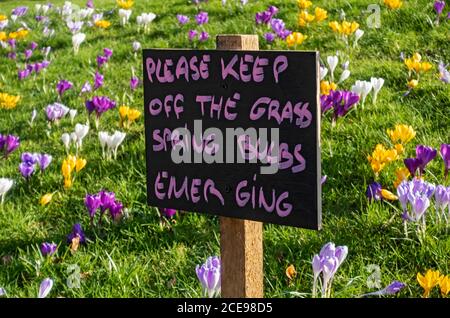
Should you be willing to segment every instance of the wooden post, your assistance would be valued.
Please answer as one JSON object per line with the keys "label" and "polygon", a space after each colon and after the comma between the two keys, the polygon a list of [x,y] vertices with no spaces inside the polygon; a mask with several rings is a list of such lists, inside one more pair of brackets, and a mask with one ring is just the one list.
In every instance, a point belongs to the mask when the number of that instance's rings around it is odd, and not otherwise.
{"label": "wooden post", "polygon": [[[250,221],[224,217],[220,217],[221,247],[221,265],[222,271],[221,275],[222,279],[221,284],[221,296],[225,298],[263,298],[263,228],[261,222]],[[259,50],[258,35],[218,35],[216,39],[217,49],[226,50]]]}

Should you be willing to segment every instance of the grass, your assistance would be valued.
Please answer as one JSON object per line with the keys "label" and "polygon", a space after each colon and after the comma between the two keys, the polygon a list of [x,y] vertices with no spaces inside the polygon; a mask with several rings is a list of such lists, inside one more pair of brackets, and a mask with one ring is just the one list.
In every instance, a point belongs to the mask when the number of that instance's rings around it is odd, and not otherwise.
{"label": "grass", "polygon": [[[25,20],[33,30],[27,40],[37,41],[40,47],[51,45],[51,64],[45,74],[18,82],[16,63],[5,58],[5,50],[0,50],[0,91],[23,96],[16,110],[0,110],[0,133],[20,135],[22,145],[9,159],[0,161],[0,177],[14,178],[16,183],[0,210],[0,285],[13,297],[35,297],[40,282],[47,276],[56,280],[51,297],[201,297],[201,289],[194,272],[195,265],[220,252],[218,218],[191,213],[179,215],[171,228],[160,226],[157,210],[146,205],[144,130],[142,119],[129,130],[117,161],[103,161],[94,128],[84,140],[83,155],[89,162],[70,190],[63,190],[60,168],[65,154],[60,138],[61,134],[74,130],[69,118],[62,120],[60,126],[48,129],[43,108],[56,100],[55,85],[62,78],[75,82],[78,92],[85,80],[91,80],[96,67],[95,57],[107,46],[114,49],[108,68],[102,70],[106,83],[97,94],[110,96],[120,103],[142,109],[143,98],[141,89],[131,94],[128,86],[132,66],[139,74],[141,59],[132,55],[131,45],[136,39],[145,48],[177,48],[192,47],[186,35],[193,22],[181,29],[176,22],[175,13],[194,15],[197,9],[186,0],[135,1],[131,25],[120,28],[116,12],[105,17],[113,23],[109,30],[84,28],[87,37],[77,56],[73,54],[70,34],[59,18],[52,16],[57,35],[44,40],[31,12]],[[407,72],[399,57],[402,51],[407,57],[417,51],[436,66],[439,60],[450,62],[448,22],[434,28],[426,18],[434,19],[433,3],[423,0],[405,1],[401,10],[389,11],[381,2],[381,29],[371,29],[366,26],[366,8],[374,0],[322,1],[313,2],[329,11],[329,20],[338,20],[341,8],[345,11],[347,20],[357,20],[365,32],[358,48],[347,50],[325,24],[305,30],[309,38],[300,49],[319,50],[323,59],[339,50],[349,56],[351,76],[343,86],[348,89],[355,80],[382,76],[386,81],[376,105],[367,104],[365,108],[351,113],[332,129],[329,116],[324,117],[322,131],[322,167],[329,180],[323,187],[323,230],[319,232],[264,224],[265,297],[291,297],[290,292],[310,293],[312,284],[311,258],[325,242],[331,241],[349,247],[349,256],[336,274],[333,297],[350,297],[369,292],[366,282],[371,273],[366,266],[376,263],[381,269],[382,286],[399,279],[408,286],[400,293],[400,297],[419,297],[422,292],[415,278],[416,273],[432,268],[449,274],[450,237],[443,227],[430,226],[423,243],[413,233],[405,239],[398,203],[368,203],[364,193],[374,176],[366,159],[377,143],[390,144],[385,130],[399,123],[411,124],[418,135],[407,147],[407,154],[412,156],[416,144],[423,143],[437,148],[443,142],[448,143],[450,125],[447,114],[450,103],[450,88],[436,79],[436,68],[422,79],[416,91],[404,98]],[[281,10],[277,17],[285,20],[288,28],[296,30],[297,5],[295,0],[250,1],[243,10],[224,9],[217,0],[201,6],[211,17],[205,29],[212,34],[263,33],[254,24],[254,14],[273,4]],[[118,224],[109,223],[98,229],[91,229],[83,200],[86,193],[96,193],[102,189],[113,190],[129,210],[129,217]],[[55,157],[48,170],[25,182],[18,172],[21,152],[47,152]],[[91,242],[72,255],[66,245],[66,236],[75,222],[81,222]],[[140,12],[155,12],[157,16],[148,35],[137,33],[135,19]],[[75,122],[86,122],[83,100],[72,89],[63,100],[66,105],[79,111]],[[52,260],[41,257],[38,246],[45,241],[59,242],[58,255]],[[80,288],[68,288],[66,279],[74,272],[68,269],[71,264],[78,265],[82,276]],[[101,129],[118,129],[118,112],[110,111],[101,118]],[[442,162],[437,159],[429,165],[430,181],[438,183],[443,181]],[[395,167],[402,166],[400,161],[381,174],[380,182],[391,191]],[[44,208],[38,204],[43,193],[58,191],[53,201]],[[289,264],[294,264],[298,272],[296,279],[289,283],[284,272]],[[8,14],[18,1],[1,0],[0,13]],[[94,0],[95,6],[106,11],[114,8],[114,1]],[[261,49],[286,49],[284,42],[269,46],[261,40]],[[27,124],[33,108],[39,111],[33,128]],[[210,38],[201,48],[215,48],[214,37]],[[20,1],[34,10],[34,4],[48,1]],[[86,1],[72,1],[82,7]],[[33,59],[40,60],[43,56],[36,54]],[[52,1],[60,6],[63,1]]]}

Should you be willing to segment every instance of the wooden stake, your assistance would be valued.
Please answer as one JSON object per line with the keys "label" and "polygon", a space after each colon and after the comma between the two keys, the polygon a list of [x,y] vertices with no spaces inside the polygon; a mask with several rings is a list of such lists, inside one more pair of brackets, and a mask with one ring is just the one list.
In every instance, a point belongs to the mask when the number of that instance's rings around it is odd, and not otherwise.
{"label": "wooden stake", "polygon": [[[225,298],[263,298],[263,228],[261,222],[250,221],[230,218],[226,217],[220,217],[221,245],[221,266],[222,270],[221,277],[221,296]],[[216,39],[217,49],[224,50],[259,50],[258,35],[218,35]]]}

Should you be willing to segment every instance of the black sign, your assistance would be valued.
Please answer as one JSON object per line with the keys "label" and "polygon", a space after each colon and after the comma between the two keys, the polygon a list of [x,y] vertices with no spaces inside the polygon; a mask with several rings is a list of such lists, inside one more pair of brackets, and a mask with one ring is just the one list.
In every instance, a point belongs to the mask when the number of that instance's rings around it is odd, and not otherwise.
{"label": "black sign", "polygon": [[276,51],[158,50],[145,50],[143,60],[148,201],[150,205],[312,229],[319,229],[321,225],[320,120],[318,73],[318,53],[312,52]]}

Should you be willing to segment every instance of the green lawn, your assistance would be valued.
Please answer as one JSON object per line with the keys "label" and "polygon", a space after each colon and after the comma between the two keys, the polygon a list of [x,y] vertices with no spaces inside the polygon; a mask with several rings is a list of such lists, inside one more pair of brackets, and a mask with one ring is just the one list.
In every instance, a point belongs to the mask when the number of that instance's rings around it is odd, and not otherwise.
{"label": "green lawn", "polygon": [[[143,89],[130,93],[129,82],[132,66],[141,79],[141,58],[132,54],[132,41],[140,41],[143,48],[191,48],[186,32],[195,25],[192,17],[197,8],[186,0],[136,0],[130,24],[121,28],[116,11],[105,18],[113,23],[108,30],[83,27],[87,37],[77,56],[73,55],[70,32],[57,15],[50,15],[57,35],[45,41],[34,17],[34,4],[48,1],[24,1],[19,3],[31,7],[25,20],[32,31],[26,41],[36,41],[40,47],[51,46],[50,64],[46,73],[19,82],[15,63],[5,57],[7,51],[0,48],[0,91],[22,96],[15,110],[0,110],[0,133],[20,135],[21,147],[7,160],[0,160],[0,176],[15,179],[15,185],[0,208],[0,285],[13,297],[35,297],[41,281],[48,276],[56,281],[50,297],[201,297],[201,287],[193,270],[209,256],[219,254],[219,218],[191,213],[178,215],[171,228],[160,226],[157,210],[146,205],[144,126],[142,117],[130,129],[115,161],[102,160],[97,133],[94,126],[84,140],[82,154],[88,165],[78,175],[73,188],[64,191],[61,169],[65,151],[60,139],[62,133],[74,130],[69,118],[63,119],[59,126],[48,129],[44,108],[57,100],[55,85],[61,79],[71,80],[77,88],[63,96],[63,103],[79,112],[74,122],[84,123],[87,117],[83,98],[77,96],[82,84],[93,77],[96,67],[96,58],[106,46],[115,50],[107,68],[102,69],[106,84],[96,94],[108,96],[123,104],[143,110]],[[437,79],[438,61],[450,62],[450,34],[448,20],[434,27],[427,21],[435,17],[431,1],[423,0],[404,1],[402,9],[391,11],[380,0],[314,1],[314,5],[326,9],[330,18],[305,30],[297,26],[298,7],[295,0],[250,0],[243,10],[223,8],[219,0],[211,0],[201,8],[209,13],[209,22],[205,27],[212,37],[200,48],[215,48],[215,34],[263,34],[254,21],[255,13],[275,4],[280,10],[277,17],[283,19],[289,29],[302,32],[310,36],[298,49],[319,50],[323,61],[338,50],[349,56],[351,76],[341,87],[348,89],[357,79],[368,80],[372,77],[384,77],[385,83],[374,106],[368,98],[365,108],[350,113],[332,128],[330,116],[323,117],[322,134],[322,168],[328,179],[323,188],[323,230],[318,232],[264,224],[265,297],[290,297],[293,291],[310,296],[312,284],[311,258],[329,241],[348,246],[349,255],[337,272],[334,282],[333,297],[350,297],[373,291],[367,287],[368,265],[375,264],[380,267],[383,287],[396,279],[408,284],[399,297],[421,297],[422,291],[416,280],[416,274],[431,268],[450,275],[450,238],[445,227],[429,226],[426,238],[422,243],[412,231],[407,239],[403,232],[400,204],[381,202],[369,204],[365,195],[366,186],[375,178],[366,157],[378,143],[390,144],[386,131],[401,123],[413,126],[418,135],[406,148],[406,156],[413,156],[416,143],[439,147],[441,143],[450,143],[448,112],[450,104],[450,87]],[[83,202],[86,193],[97,193],[102,189],[113,190],[128,210],[129,217],[116,224],[105,222],[101,228],[90,229],[89,216]],[[330,30],[327,22],[338,19],[342,8],[348,21],[358,21],[365,32],[356,49],[348,49]],[[417,52],[434,65],[433,70],[421,78],[419,87],[405,98],[407,69],[400,59],[401,51],[408,57]],[[19,173],[20,154],[25,151],[50,153],[54,159],[46,173],[34,175],[27,183]],[[90,241],[72,255],[66,243],[66,236],[77,221],[82,224]],[[372,29],[366,26],[366,7],[375,2],[381,6],[381,29]],[[157,16],[148,34],[137,33],[136,16],[142,12],[154,12]],[[443,183],[443,161],[437,157],[429,166],[428,181]],[[81,288],[69,288],[66,283],[70,264],[79,265],[82,275]],[[379,183],[393,192],[394,169],[403,165],[399,160],[381,173]],[[101,119],[101,130],[119,129],[118,110],[104,113]],[[57,256],[53,260],[40,256],[39,245],[45,241],[59,243]],[[9,14],[19,1],[0,0],[0,14]],[[106,11],[116,8],[115,1],[94,0],[95,7]],[[41,195],[58,190],[49,206],[42,207],[39,203]],[[269,47],[260,36],[260,49],[287,49],[286,43],[278,42]],[[176,13],[188,14],[192,21],[182,28],[177,24]],[[284,271],[292,263],[299,274],[290,284]],[[39,111],[34,126],[27,125],[33,109]],[[75,4],[84,5],[86,1],[75,0]],[[33,59],[43,59],[39,53]]]}

